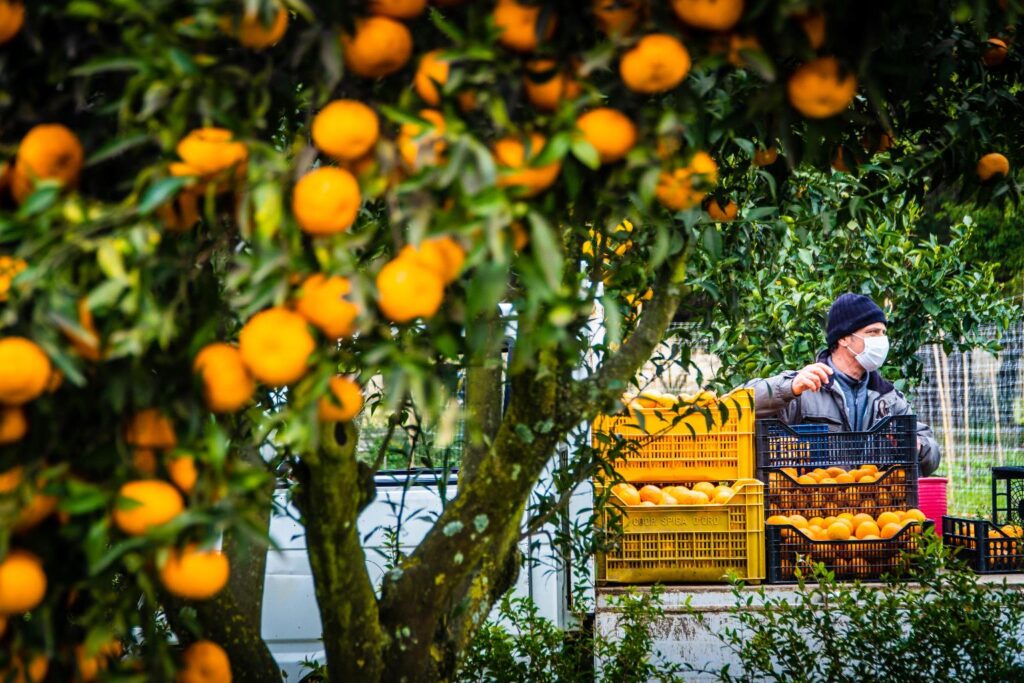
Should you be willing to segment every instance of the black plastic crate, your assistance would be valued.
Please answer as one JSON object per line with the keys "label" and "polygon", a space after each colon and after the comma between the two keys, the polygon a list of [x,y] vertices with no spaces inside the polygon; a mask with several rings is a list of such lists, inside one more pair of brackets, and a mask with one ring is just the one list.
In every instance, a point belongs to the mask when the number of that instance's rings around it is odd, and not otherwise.
{"label": "black plastic crate", "polygon": [[795,572],[798,567],[806,578],[810,578],[811,564],[821,562],[840,580],[876,580],[885,575],[897,575],[909,569],[909,559],[906,553],[917,550],[920,544],[921,531],[934,525],[926,520],[923,525],[915,522],[907,525],[891,538],[875,540],[817,541],[810,539],[793,525],[767,525],[766,530],[766,549],[767,581],[771,584],[797,584]]}
{"label": "black plastic crate", "polygon": [[778,419],[759,419],[756,424],[756,458],[758,468],[817,466],[841,466],[849,469],[868,463],[878,466],[903,465],[917,469],[916,416],[903,415],[886,417],[870,431],[807,433],[806,425],[789,425]]}
{"label": "black plastic crate", "polygon": [[758,468],[758,478],[765,483],[765,516],[801,514],[806,517],[837,515],[842,512],[867,513],[875,517],[886,511],[901,511],[918,507],[918,467],[903,465],[893,465],[879,469],[874,482],[830,483],[799,483],[798,477],[812,471],[813,467],[780,467]]}
{"label": "black plastic crate", "polygon": [[966,561],[972,570],[978,573],[1001,573],[1024,572],[1024,535],[1020,526],[1005,524],[1001,527],[987,520],[944,516],[942,520],[943,530],[943,544],[957,548],[957,557]]}
{"label": "black plastic crate", "polygon": [[992,496],[993,506],[992,519],[995,525],[1000,526],[1007,524],[1024,525],[1024,467],[992,467]]}

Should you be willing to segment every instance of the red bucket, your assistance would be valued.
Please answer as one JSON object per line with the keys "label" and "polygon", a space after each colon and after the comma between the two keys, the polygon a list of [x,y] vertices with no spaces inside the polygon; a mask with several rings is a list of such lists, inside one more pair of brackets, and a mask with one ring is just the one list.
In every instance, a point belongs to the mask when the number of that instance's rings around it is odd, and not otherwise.
{"label": "red bucket", "polygon": [[947,478],[939,477],[919,478],[919,508],[928,519],[934,520],[936,533],[942,534],[942,517],[947,514]]}

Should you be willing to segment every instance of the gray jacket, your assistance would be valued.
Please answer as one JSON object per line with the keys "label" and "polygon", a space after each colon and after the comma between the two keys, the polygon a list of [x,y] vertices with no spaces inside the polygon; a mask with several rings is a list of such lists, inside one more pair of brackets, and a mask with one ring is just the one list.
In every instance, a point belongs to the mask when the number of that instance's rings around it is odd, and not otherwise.
{"label": "gray jacket", "polygon": [[[830,376],[829,382],[818,391],[805,391],[795,397],[792,390],[792,382],[798,371],[787,371],[773,377],[753,380],[744,386],[755,388],[755,413],[757,418],[778,418],[788,424],[813,423],[826,423],[831,431],[850,431],[850,422],[843,393],[834,375]],[[876,371],[869,373],[867,386],[870,421],[872,427],[886,416],[913,414],[913,410],[907,399]],[[919,443],[920,476],[929,476],[938,468],[941,456],[931,428],[918,420],[917,432]],[[829,354],[825,351],[819,354],[818,361],[826,363]]]}

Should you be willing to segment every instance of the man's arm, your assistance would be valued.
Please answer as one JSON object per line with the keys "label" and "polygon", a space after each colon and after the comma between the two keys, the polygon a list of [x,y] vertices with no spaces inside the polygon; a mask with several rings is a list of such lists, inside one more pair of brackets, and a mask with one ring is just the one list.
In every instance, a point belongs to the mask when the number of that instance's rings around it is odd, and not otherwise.
{"label": "man's arm", "polygon": [[833,370],[823,363],[814,363],[798,371],[785,371],[773,377],[754,379],[743,386],[754,389],[755,414],[758,419],[776,417],[788,423],[798,420],[798,404],[793,400],[804,391],[817,391],[828,382]]}
{"label": "man's arm", "polygon": [[[930,426],[918,420],[917,425],[918,453],[920,476],[925,477],[929,476],[937,470],[941,461],[941,454],[932,430]],[[901,393],[896,391],[896,399],[892,405],[892,414],[897,415],[915,414],[911,405]]]}

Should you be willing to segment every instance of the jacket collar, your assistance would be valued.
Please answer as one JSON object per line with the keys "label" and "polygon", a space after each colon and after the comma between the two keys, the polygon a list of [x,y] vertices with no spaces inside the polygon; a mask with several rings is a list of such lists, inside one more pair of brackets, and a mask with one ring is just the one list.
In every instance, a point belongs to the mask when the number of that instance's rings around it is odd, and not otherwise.
{"label": "jacket collar", "polygon": [[[869,391],[873,391],[879,394],[885,394],[894,390],[894,385],[882,377],[878,371],[870,371],[868,375],[867,387]],[[820,352],[817,357],[817,362],[827,363],[830,356],[829,350],[825,349]],[[830,375],[828,385],[831,388],[836,381],[836,375]]]}

